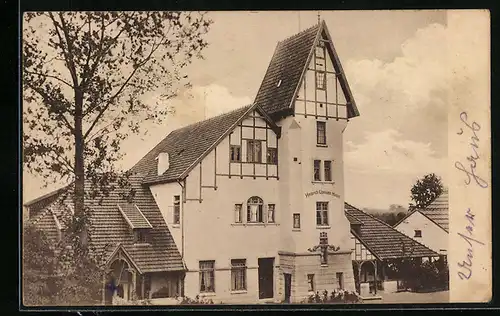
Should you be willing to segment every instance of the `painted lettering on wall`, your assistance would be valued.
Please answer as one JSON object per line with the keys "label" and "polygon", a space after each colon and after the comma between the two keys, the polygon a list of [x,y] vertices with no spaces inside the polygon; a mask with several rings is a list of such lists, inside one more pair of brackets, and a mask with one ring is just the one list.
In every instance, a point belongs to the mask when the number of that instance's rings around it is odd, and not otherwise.
{"label": "painted lettering on wall", "polygon": [[318,190],[310,192],[306,193],[305,192],[305,197],[310,197],[314,195],[329,195],[334,196],[338,198],[341,196],[331,191]]}

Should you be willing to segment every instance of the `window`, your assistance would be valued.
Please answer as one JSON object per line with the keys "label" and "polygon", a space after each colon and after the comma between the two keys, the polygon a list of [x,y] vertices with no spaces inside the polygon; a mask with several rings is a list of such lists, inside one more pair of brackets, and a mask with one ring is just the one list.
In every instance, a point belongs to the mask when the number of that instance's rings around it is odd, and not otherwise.
{"label": "window", "polygon": [[235,223],[242,223],[242,204],[235,204],[234,213],[235,211]]}
{"label": "window", "polygon": [[275,204],[268,204],[268,209],[267,216],[268,214],[267,219],[268,223],[274,223],[275,221]]}
{"label": "window", "polygon": [[215,276],[214,270],[215,261],[201,261],[199,262],[200,268],[200,292],[215,292],[214,280]]}
{"label": "window", "polygon": [[138,229],[136,229],[135,232],[135,243],[147,243],[149,242],[148,237],[148,232],[144,230]]}
{"label": "window", "polygon": [[327,160],[325,161],[324,162],[324,175],[325,181],[332,181],[332,176],[331,169],[332,161]]}
{"label": "window", "polygon": [[321,121],[317,121],[317,144],[322,145],[326,145],[326,122]]}
{"label": "window", "polygon": [[422,237],[422,231],[420,230],[415,230],[414,238],[415,237],[419,238]]}
{"label": "window", "polygon": [[268,147],[267,150],[267,163],[272,164],[277,164],[278,160],[277,152],[277,148],[272,148]]}
{"label": "window", "polygon": [[299,229],[300,227],[300,214],[296,213],[294,214],[293,215],[293,228]]}
{"label": "window", "polygon": [[319,160],[314,160],[314,181],[321,181],[320,168],[321,170],[321,161]]}
{"label": "window", "polygon": [[313,292],[315,291],[314,280],[314,274],[309,274],[307,275],[308,287],[308,291]]}
{"label": "window", "polygon": [[326,90],[326,73],[323,71],[316,71],[316,89],[321,90]]}
{"label": "window", "polygon": [[241,146],[237,145],[231,145],[230,148],[230,161],[233,162],[240,162],[241,160]]}
{"label": "window", "polygon": [[328,226],[328,202],[316,202],[316,210],[317,226]]}
{"label": "window", "polygon": [[244,259],[234,259],[232,260],[231,261],[231,290],[234,291],[242,291],[247,289],[246,286],[246,260]]}
{"label": "window", "polygon": [[175,195],[174,197],[174,201],[173,218],[173,223],[175,224],[179,224],[180,222],[180,197],[179,195]]}
{"label": "window", "polygon": [[[324,52],[324,46],[322,45],[316,47],[316,57],[319,58],[323,58],[325,57]],[[321,44],[323,43],[321,42],[320,42]]]}
{"label": "window", "polygon": [[247,222],[263,222],[263,201],[261,198],[257,197],[251,197],[247,202]]}
{"label": "window", "polygon": [[343,273],[341,272],[337,272],[336,275],[337,285],[338,289],[344,289],[344,282]]}
{"label": "window", "polygon": [[261,163],[262,161],[261,141],[255,140],[247,140],[247,162]]}

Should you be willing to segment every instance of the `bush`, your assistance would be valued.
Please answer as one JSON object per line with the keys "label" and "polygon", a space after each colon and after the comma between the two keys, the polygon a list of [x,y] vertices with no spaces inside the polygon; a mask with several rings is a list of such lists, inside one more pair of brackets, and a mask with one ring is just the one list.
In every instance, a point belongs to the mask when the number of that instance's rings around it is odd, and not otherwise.
{"label": "bush", "polygon": [[354,291],[349,291],[342,289],[337,289],[330,292],[330,294],[326,289],[320,294],[318,290],[315,294],[311,294],[303,303],[308,303],[315,304],[313,303],[326,304],[347,304],[358,303],[362,301],[358,294]]}
{"label": "bush", "polygon": [[178,304],[183,305],[203,305],[214,304],[213,300],[211,299],[200,298],[198,294],[194,299],[187,297],[182,297],[180,303]]}

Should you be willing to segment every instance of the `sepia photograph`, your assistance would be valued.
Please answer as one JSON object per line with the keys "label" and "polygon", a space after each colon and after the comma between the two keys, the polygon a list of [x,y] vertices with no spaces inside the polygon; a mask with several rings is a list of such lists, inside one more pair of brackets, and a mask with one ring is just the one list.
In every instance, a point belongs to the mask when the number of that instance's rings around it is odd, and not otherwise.
{"label": "sepia photograph", "polygon": [[[487,11],[418,10],[312,11],[123,11],[25,12],[21,18],[22,170],[21,250],[21,305],[27,307],[68,306],[118,306],[247,305],[262,304],[286,306],[315,305],[413,304],[488,301],[491,297],[490,151],[489,136],[489,15]],[[477,289],[476,296],[463,292]]]}

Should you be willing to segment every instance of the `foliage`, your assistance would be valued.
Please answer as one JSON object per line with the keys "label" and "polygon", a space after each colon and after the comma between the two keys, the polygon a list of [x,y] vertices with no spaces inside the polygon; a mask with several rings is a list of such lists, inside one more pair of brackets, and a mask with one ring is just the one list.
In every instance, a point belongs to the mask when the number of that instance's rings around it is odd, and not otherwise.
{"label": "foliage", "polygon": [[358,294],[354,291],[349,291],[342,289],[335,289],[329,293],[326,289],[321,294],[317,290],[315,294],[311,294],[303,303],[310,303],[331,304],[345,304],[358,303],[362,301]]}
{"label": "foliage", "polygon": [[214,301],[211,299],[202,298],[198,295],[196,295],[194,299],[187,297],[182,297],[180,300],[180,305],[203,305],[214,304]]}
{"label": "foliage", "polygon": [[396,224],[406,216],[406,212],[392,213],[394,212],[385,212],[381,213],[373,213],[372,215],[377,218],[388,224],[388,225],[393,226]]}
{"label": "foliage", "polygon": [[418,258],[411,258],[395,263],[394,262],[388,265],[388,269],[385,271],[392,275],[395,273],[402,282],[403,288],[415,291],[427,291],[448,289],[449,285],[449,269],[448,265],[443,258],[432,262],[428,261],[422,261]]}
{"label": "foliage", "polygon": [[427,206],[436,198],[442,193],[443,189],[443,185],[440,177],[433,173],[424,176],[422,179],[418,179],[411,189],[411,199],[416,203],[410,203],[410,208],[424,208]]}
{"label": "foliage", "polygon": [[[25,239],[30,254],[34,259],[27,263],[30,271],[37,271],[41,266],[53,269],[47,278],[39,277],[39,283],[35,277],[38,273],[28,274],[34,293],[45,293],[42,297],[54,302],[69,304],[100,300],[102,266],[103,260],[92,247],[89,223],[90,208],[85,201],[104,197],[116,187],[127,187],[129,172],[119,173],[115,164],[122,158],[121,144],[130,134],[146,132],[143,123],[148,121],[158,123],[172,111],[165,102],[175,96],[179,88],[189,86],[188,78],[181,71],[196,58],[202,58],[201,54],[207,43],[204,38],[212,22],[203,13],[189,12],[96,12],[37,12],[25,13],[23,23],[22,70],[23,100],[23,164],[27,170],[44,178],[47,183],[64,182],[71,183],[71,189],[64,194],[72,202],[74,213],[66,224],[67,229],[63,240],[54,247],[55,263],[45,261],[34,253],[39,248],[45,249],[46,244],[30,245],[36,238]],[[156,102],[145,102],[144,95],[162,93]],[[50,291],[43,286],[49,279],[51,286]],[[131,189],[127,197],[134,197]]]}
{"label": "foliage", "polygon": [[[203,13],[170,11],[164,12],[33,12],[24,14],[22,58],[22,77],[24,105],[23,116],[23,163],[31,172],[41,176],[48,182],[68,181],[74,183],[74,208],[76,217],[83,217],[85,194],[91,194],[83,187],[87,178],[99,190],[101,186],[117,180],[116,163],[122,156],[120,149],[122,141],[132,133],[141,133],[145,121],[160,122],[171,109],[163,102],[174,97],[181,86],[188,86],[187,76],[182,75],[181,70],[195,58],[202,58],[201,52],[208,45],[204,38],[211,23]],[[144,94],[162,91],[158,102],[144,102]],[[82,225],[81,230],[82,242],[86,242],[86,226]]]}
{"label": "foliage", "polygon": [[76,251],[77,247],[69,236],[65,236],[58,242],[49,239],[45,233],[28,224],[24,227],[23,242],[23,301],[25,305],[32,306],[55,305],[91,305],[100,303],[101,298],[102,268],[95,254]]}

